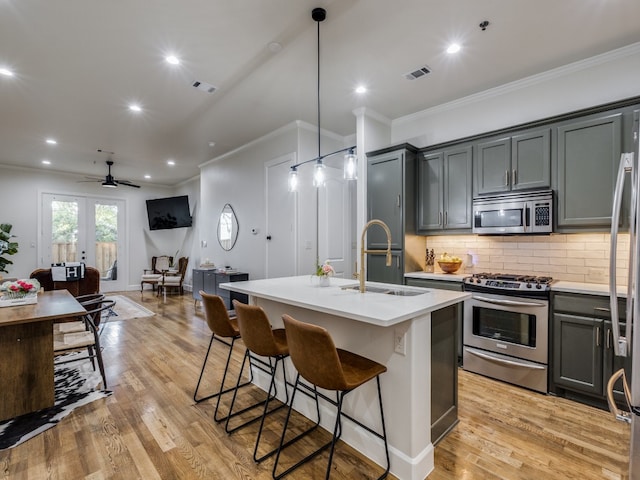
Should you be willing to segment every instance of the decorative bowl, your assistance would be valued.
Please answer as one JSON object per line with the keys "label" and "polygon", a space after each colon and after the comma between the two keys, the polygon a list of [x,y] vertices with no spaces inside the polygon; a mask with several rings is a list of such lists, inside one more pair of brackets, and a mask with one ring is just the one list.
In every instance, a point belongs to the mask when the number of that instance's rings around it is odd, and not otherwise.
{"label": "decorative bowl", "polygon": [[439,266],[441,270],[445,273],[455,273],[460,267],[462,265],[462,261],[454,262],[442,261],[438,261]]}

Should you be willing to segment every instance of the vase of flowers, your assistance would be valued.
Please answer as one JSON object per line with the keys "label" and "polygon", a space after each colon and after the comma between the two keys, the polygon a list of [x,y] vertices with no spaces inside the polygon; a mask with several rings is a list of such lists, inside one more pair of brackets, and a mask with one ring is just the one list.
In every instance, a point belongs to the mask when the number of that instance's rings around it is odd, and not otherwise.
{"label": "vase of flowers", "polygon": [[318,282],[319,286],[325,287],[330,285],[330,277],[335,274],[335,270],[330,264],[329,260],[325,260],[324,264],[320,264],[317,260],[316,265],[316,275],[318,278]]}
{"label": "vase of flowers", "polygon": [[4,282],[0,287],[0,307],[7,306],[27,305],[37,303],[37,294],[40,288],[39,282],[35,279],[21,279],[13,282]]}

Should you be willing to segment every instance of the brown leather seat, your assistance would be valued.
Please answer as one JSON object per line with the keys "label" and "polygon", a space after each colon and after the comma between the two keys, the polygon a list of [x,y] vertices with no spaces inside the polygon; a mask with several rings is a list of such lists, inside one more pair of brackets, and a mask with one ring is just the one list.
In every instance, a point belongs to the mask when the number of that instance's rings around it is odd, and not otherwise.
{"label": "brown leather seat", "polygon": [[[389,471],[389,456],[384,419],[379,376],[387,370],[384,365],[346,350],[336,348],[333,339],[325,328],[299,321],[288,315],[282,315],[292,362],[298,372],[288,414],[285,423],[273,470],[273,478],[278,479],[290,473],[325,449],[330,447],[329,459],[326,474],[326,480],[330,477],[332,460],[336,443],[342,432],[341,420],[343,416],[359,425],[375,436],[383,440],[387,462],[385,471],[378,479],[386,478]],[[325,400],[335,406],[337,410],[332,440],[319,448],[280,474],[276,474],[281,450],[292,442],[284,442],[296,391],[299,386],[301,377],[314,386],[314,391]],[[382,427],[382,433],[377,432],[342,411],[343,401],[345,395],[374,378],[376,379]],[[316,387],[337,391],[337,401],[317,392]]]}
{"label": "brown leather seat", "polygon": [[[194,394],[193,398],[196,403],[212,398],[217,398],[214,414],[214,420],[217,422],[225,421],[228,416],[218,417],[218,412],[222,395],[242,387],[251,383],[253,379],[253,373],[250,368],[250,379],[242,384],[240,383],[244,366],[239,371],[237,384],[229,388],[225,388],[225,383],[228,372],[233,350],[236,340],[240,339],[240,332],[238,326],[237,319],[229,314],[222,298],[216,295],[209,294],[201,290],[200,292],[205,313],[206,322],[212,333],[211,337]],[[199,398],[197,396],[214,339],[228,346],[229,350],[223,375],[218,392]]]}
{"label": "brown leather seat", "polygon": [[[254,461],[259,462],[276,453],[277,447],[258,457],[258,449],[266,416],[287,405],[289,400],[287,386],[287,379],[284,359],[289,356],[289,351],[286,338],[285,329],[272,329],[268,317],[261,307],[245,304],[233,299],[233,304],[237,317],[238,326],[242,340],[247,348],[243,361],[243,368],[247,360],[251,360],[250,353],[264,357],[268,357],[275,360],[275,364],[260,362],[267,372],[271,374],[270,386],[264,401],[264,407],[262,415],[248,421],[232,429],[229,429],[229,419],[231,418],[236,397],[237,389],[234,394],[230,409],[230,416],[227,420],[226,431],[230,433],[260,419],[260,425],[257,435],[253,455]],[[285,387],[286,401],[269,411],[269,402],[277,397],[276,377],[278,364],[282,364],[283,380]]]}
{"label": "brown leather seat", "polygon": [[85,274],[84,278],[74,281],[53,281],[51,269],[36,269],[30,274],[30,278],[37,279],[42,287],[45,291],[56,290],[67,290],[75,297],[91,294],[97,294],[100,289],[100,270],[89,266],[85,268]]}

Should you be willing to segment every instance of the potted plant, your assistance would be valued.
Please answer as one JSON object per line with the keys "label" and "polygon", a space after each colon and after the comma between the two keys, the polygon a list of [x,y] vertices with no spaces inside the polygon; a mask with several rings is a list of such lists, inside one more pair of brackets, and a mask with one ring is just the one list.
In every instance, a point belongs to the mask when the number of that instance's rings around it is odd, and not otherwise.
{"label": "potted plant", "polygon": [[14,263],[6,257],[17,253],[18,249],[18,243],[10,240],[16,236],[11,234],[12,224],[0,224],[0,273],[4,272],[8,274],[7,266]]}

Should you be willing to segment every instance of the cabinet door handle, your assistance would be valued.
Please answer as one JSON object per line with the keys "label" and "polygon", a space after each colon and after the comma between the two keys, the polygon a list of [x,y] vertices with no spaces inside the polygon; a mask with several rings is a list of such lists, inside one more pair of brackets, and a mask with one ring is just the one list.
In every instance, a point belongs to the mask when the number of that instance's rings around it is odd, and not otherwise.
{"label": "cabinet door handle", "polygon": [[609,308],[601,307],[594,307],[595,312],[596,311],[610,313],[610,309]]}
{"label": "cabinet door handle", "polygon": [[606,341],[605,345],[606,349],[611,349],[612,343],[611,344],[612,331],[609,329],[607,329],[606,337]]}
{"label": "cabinet door handle", "polygon": [[401,207],[401,195],[398,195],[397,198],[397,207]]}
{"label": "cabinet door handle", "polygon": [[443,215],[441,210],[439,213],[439,216],[438,225],[442,225],[442,219]]}
{"label": "cabinet door handle", "polygon": [[448,213],[446,210],[444,213],[444,225],[446,226],[448,223]]}
{"label": "cabinet door handle", "polygon": [[600,327],[596,327],[595,334],[596,332],[596,347],[599,347],[600,345]]}
{"label": "cabinet door handle", "polygon": [[509,171],[507,170],[505,170],[505,186],[509,186]]}
{"label": "cabinet door handle", "polygon": [[513,169],[512,172],[512,186],[515,186],[517,182],[517,173],[516,169]]}
{"label": "cabinet door handle", "polygon": [[396,265],[397,269],[400,269],[400,258],[398,255],[396,258]]}

